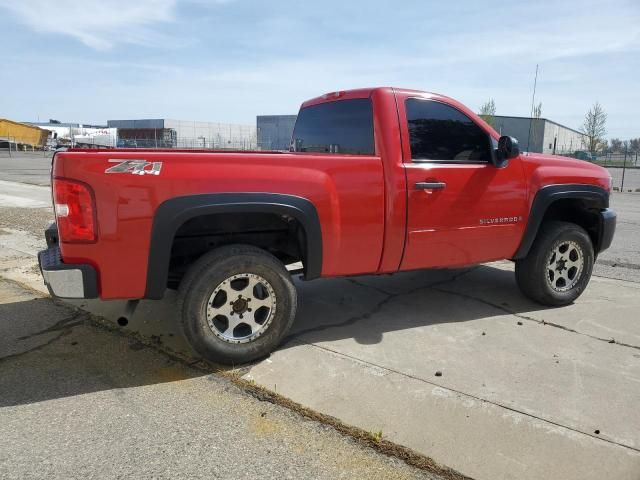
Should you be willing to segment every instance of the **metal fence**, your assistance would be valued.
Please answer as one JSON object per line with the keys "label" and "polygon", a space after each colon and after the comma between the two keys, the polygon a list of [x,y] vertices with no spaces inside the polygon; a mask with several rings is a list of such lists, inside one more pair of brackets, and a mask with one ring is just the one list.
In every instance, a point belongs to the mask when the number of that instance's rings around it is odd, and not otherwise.
{"label": "metal fence", "polygon": [[640,152],[630,151],[628,150],[623,152],[592,153],[584,151],[569,151],[565,152],[557,151],[555,155],[558,155],[585,160],[607,167],[640,167]]}
{"label": "metal fence", "polygon": [[45,147],[36,147],[32,145],[28,145],[22,144],[17,141],[16,137],[10,137],[4,136],[0,138],[0,157],[11,157],[21,152],[44,152],[51,149]]}
{"label": "metal fence", "polygon": [[558,152],[555,154],[584,160],[605,167],[609,172],[612,178],[613,190],[627,193],[631,192],[640,193],[640,152],[627,150],[623,152],[610,152],[598,154],[592,154],[583,151],[567,152]]}

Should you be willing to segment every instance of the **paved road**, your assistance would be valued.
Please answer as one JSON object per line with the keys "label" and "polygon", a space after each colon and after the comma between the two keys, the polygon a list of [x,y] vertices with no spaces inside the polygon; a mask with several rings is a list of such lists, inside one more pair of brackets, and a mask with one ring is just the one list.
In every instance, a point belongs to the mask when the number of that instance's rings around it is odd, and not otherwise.
{"label": "paved road", "polygon": [[616,211],[618,215],[616,231],[612,246],[600,255],[595,266],[595,273],[602,276],[640,282],[640,193],[614,193],[611,197],[611,205]]}
{"label": "paved road", "polygon": [[0,153],[0,180],[12,181],[36,185],[50,185],[50,179],[51,157],[51,152],[37,152],[33,153],[25,152],[14,152],[11,157],[5,152]]}
{"label": "paved road", "polygon": [[306,419],[285,408],[253,398],[222,377],[192,368],[131,338],[94,325],[87,316],[0,278],[0,479],[50,478],[176,478],[257,479],[346,478],[411,479],[436,477],[364,447],[330,428]]}

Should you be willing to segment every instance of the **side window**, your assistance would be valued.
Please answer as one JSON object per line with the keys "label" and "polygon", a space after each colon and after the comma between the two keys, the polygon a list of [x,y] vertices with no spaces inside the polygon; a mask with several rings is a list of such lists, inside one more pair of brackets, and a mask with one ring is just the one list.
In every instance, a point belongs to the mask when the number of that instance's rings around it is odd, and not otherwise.
{"label": "side window", "polygon": [[303,108],[299,112],[294,129],[291,150],[299,152],[314,152],[374,155],[373,111],[370,99],[352,99],[323,103]]}
{"label": "side window", "polygon": [[490,136],[462,112],[446,104],[434,101],[409,98],[406,102],[406,108],[411,150],[411,156],[413,160],[425,160],[478,163],[490,161],[491,156],[490,141]]}

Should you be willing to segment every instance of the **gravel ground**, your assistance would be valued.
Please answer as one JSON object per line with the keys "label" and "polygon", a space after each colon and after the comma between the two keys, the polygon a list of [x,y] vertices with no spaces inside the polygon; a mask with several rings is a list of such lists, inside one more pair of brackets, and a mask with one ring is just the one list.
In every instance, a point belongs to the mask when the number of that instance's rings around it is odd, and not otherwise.
{"label": "gravel ground", "polygon": [[0,207],[0,229],[17,229],[25,231],[37,237],[43,237],[44,231],[51,222],[54,221],[53,208],[36,208],[30,209],[15,207]]}

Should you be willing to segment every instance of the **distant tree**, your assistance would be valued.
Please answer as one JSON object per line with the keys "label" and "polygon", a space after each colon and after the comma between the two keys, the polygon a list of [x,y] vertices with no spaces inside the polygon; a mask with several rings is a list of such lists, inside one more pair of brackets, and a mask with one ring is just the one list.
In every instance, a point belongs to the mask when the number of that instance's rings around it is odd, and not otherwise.
{"label": "distant tree", "polygon": [[587,137],[585,141],[585,146],[590,152],[594,152],[598,150],[604,142],[604,137],[606,134],[606,124],[607,116],[599,102],[596,102],[586,114],[582,128],[582,133]]}
{"label": "distant tree", "polygon": [[631,151],[636,152],[640,152],[640,138],[634,138],[629,141],[629,143]]}
{"label": "distant tree", "polygon": [[612,138],[610,141],[610,150],[613,152],[618,152],[622,151],[622,149],[623,141],[617,138]]}
{"label": "distant tree", "polygon": [[61,122],[59,120],[53,119],[49,119],[49,123],[52,124],[60,124]]}
{"label": "distant tree", "polygon": [[626,152],[630,150],[630,141],[628,140],[624,140],[622,143],[622,147],[621,151],[624,152]]}
{"label": "distant tree", "polygon": [[495,126],[495,121],[496,107],[495,103],[493,99],[489,99],[489,101],[485,102],[480,108],[479,115],[482,119],[492,126]]}

